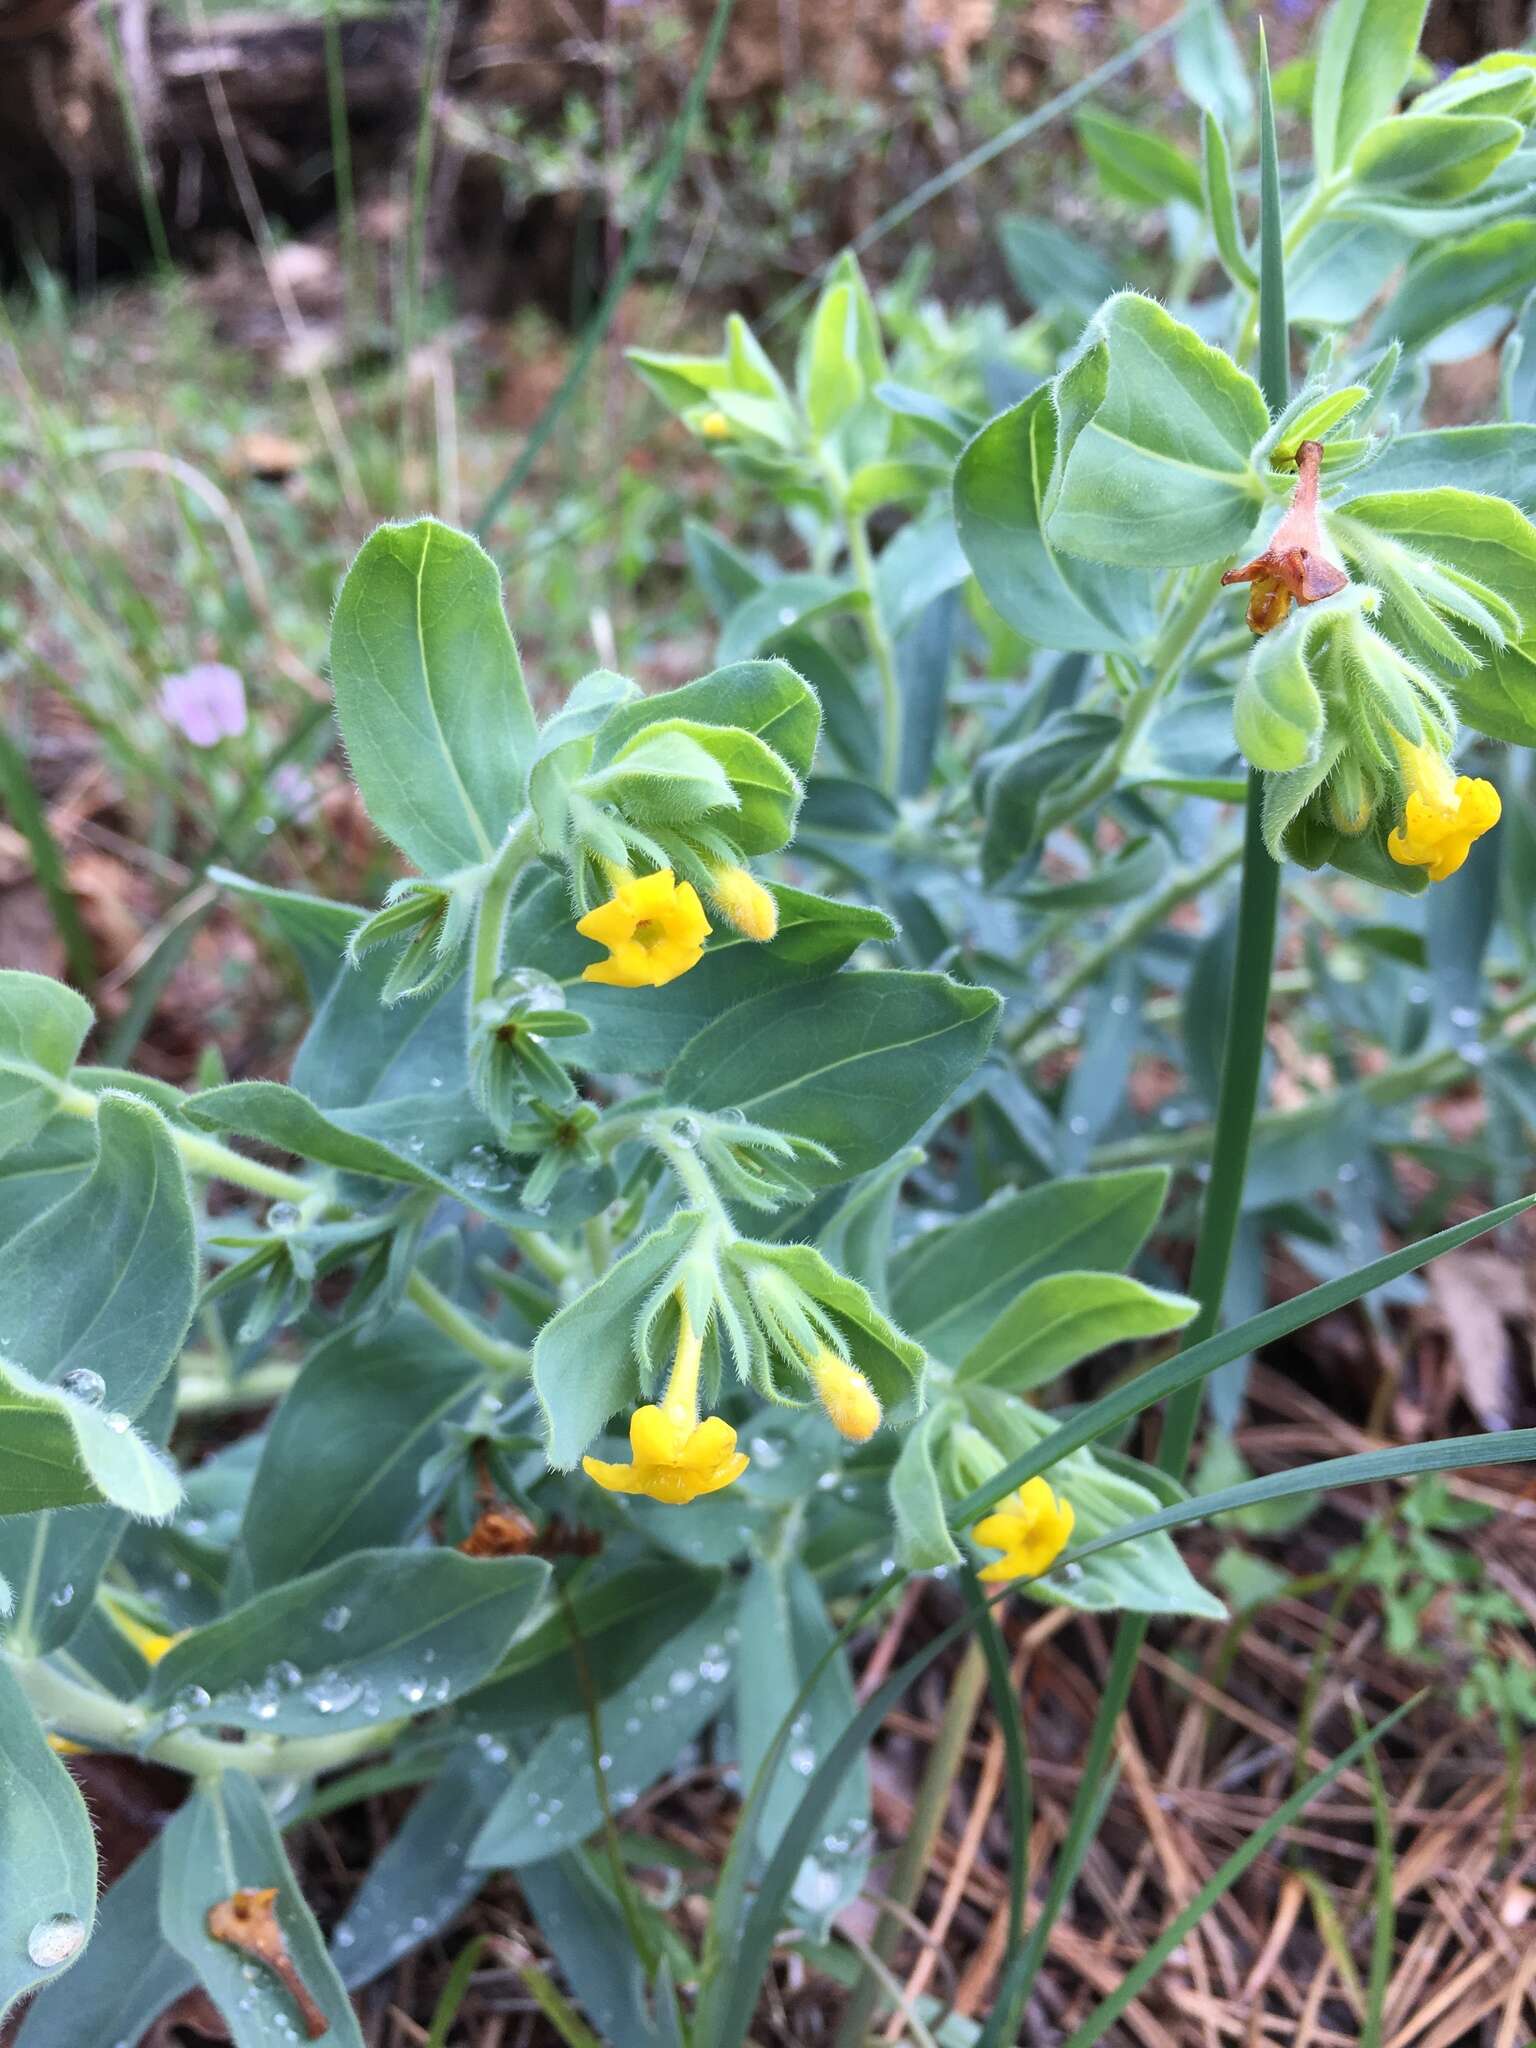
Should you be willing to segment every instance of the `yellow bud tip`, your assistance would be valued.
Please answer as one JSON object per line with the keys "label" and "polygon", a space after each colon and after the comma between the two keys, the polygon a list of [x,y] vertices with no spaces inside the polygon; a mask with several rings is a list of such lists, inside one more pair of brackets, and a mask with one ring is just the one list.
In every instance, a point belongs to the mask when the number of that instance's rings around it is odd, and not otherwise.
{"label": "yellow bud tip", "polygon": [[856,1368],[830,1350],[823,1350],[812,1363],[811,1370],[821,1402],[830,1420],[844,1437],[855,1442],[867,1441],[881,1425],[883,1412],[880,1402],[864,1375]]}
{"label": "yellow bud tip", "polygon": [[971,1530],[973,1541],[982,1548],[997,1550],[1002,1554],[978,1573],[983,1582],[1003,1583],[1017,1578],[1032,1578],[1048,1570],[1068,1544],[1076,1519],[1071,1503],[1056,1496],[1045,1479],[1037,1475],[1008,1497]]}
{"label": "yellow bud tip", "polygon": [[699,420],[699,432],[706,439],[719,441],[731,438],[733,431],[732,423],[722,411],[712,409]]}
{"label": "yellow bud tip", "polygon": [[1493,785],[1484,779],[1454,775],[1447,759],[1433,748],[1395,736],[1404,775],[1405,797],[1402,823],[1388,836],[1388,853],[1397,864],[1427,867],[1430,881],[1444,881],[1461,869],[1473,843],[1500,822],[1502,803]]}
{"label": "yellow bud tip", "polygon": [[616,880],[614,897],[577,920],[577,932],[608,948],[609,958],[583,968],[583,980],[626,988],[661,987],[691,970],[703,958],[703,942],[711,930],[695,889],[687,882],[679,884],[670,868],[647,875]]}
{"label": "yellow bud tip", "polygon": [[48,1746],[59,1756],[84,1755],[92,1753],[88,1745],[76,1741],[70,1738],[51,1732],[47,1737]]}
{"label": "yellow bud tip", "polygon": [[728,866],[717,869],[712,876],[709,893],[713,903],[729,924],[746,938],[756,942],[767,942],[775,937],[778,927],[778,903],[772,893],[742,866]]}
{"label": "yellow bud tip", "polygon": [[156,1666],[187,1631],[182,1631],[175,1634],[165,1634],[155,1630],[137,1619],[132,1613],[109,1596],[107,1602],[110,1614],[119,1631],[131,1642],[148,1664]]}

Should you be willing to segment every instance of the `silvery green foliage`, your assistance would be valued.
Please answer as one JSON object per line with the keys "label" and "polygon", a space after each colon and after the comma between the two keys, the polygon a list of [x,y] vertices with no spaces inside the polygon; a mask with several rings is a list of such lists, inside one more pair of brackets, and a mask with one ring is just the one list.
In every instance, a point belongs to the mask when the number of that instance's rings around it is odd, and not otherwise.
{"label": "silvery green foliage", "polygon": [[[1204,930],[1144,952],[1138,910],[1220,887],[1219,804],[1242,794],[1238,745],[1278,786],[1273,846],[1411,889],[1414,877],[1315,809],[1363,725],[1410,696],[1445,727],[1536,743],[1536,428],[1528,414],[1535,63],[1496,57],[1418,90],[1419,6],[1336,0],[1321,32],[1310,111],[1314,173],[1290,195],[1286,278],[1305,377],[1278,419],[1253,381],[1252,100],[1244,56],[1217,9],[1198,9],[1177,44],[1181,80],[1203,114],[1200,158],[1091,109],[1079,135],[1110,204],[1166,210],[1200,295],[1176,301],[1043,222],[1006,222],[1003,245],[1033,317],[951,319],[899,292],[878,308],[851,257],[834,266],[782,369],[739,317],[715,356],[635,355],[637,370],[749,492],[794,517],[792,569],[693,523],[687,552],[720,631],[713,672],[658,696],[607,670],[529,695],[490,556],[432,519],[380,529],[339,593],[331,658],[343,746],[372,822],[412,868],[380,906],[339,905],[224,874],[221,886],[297,956],[312,1015],[288,1076],[185,1093],[81,1060],[94,1020],[79,996],[36,975],[0,973],[0,1572],[0,2008],[40,1984],[19,2048],[105,2048],[197,1981],[244,2044],[294,2025],[290,1990],[209,1934],[208,1908],[241,1886],[268,1887],[293,1968],[341,2041],[359,2038],[345,1990],[442,1928],[490,1869],[513,1866],[574,1994],[613,2041],[681,2041],[668,1964],[645,1980],[595,1837],[700,1743],[761,1782],[747,1858],[771,1858],[854,1709],[828,1606],[979,1557],[955,1503],[1048,1439],[1064,1373],[1113,1346],[1173,1343],[1193,1312],[1152,1243],[1182,1131],[1213,1106],[1231,930],[1213,893]],[[1345,926],[1367,969],[1332,992],[1338,1022],[1402,1050],[1420,1043],[1427,976],[1466,1040],[1495,923],[1530,957],[1529,886],[1501,907],[1479,862],[1447,914]],[[327,1945],[282,1848],[295,1787],[367,1759],[432,1784]],[[686,1509],[593,1486],[582,1456],[619,1456],[630,1411],[661,1399],[686,1316],[703,1338],[699,1398],[736,1430],[747,1472]],[[1333,1190],[1334,1269],[1357,1266],[1388,1200],[1372,1149],[1397,1137],[1396,1112],[1348,1091],[1255,1152],[1254,1212]],[[1321,528],[1352,580],[1348,602],[1286,621],[1249,664],[1218,576],[1271,538],[1305,440],[1323,444]],[[100,1902],[85,1808],[44,1732],[164,1761],[199,1785],[160,1842]],[[657,987],[587,981],[603,952],[575,928],[630,872],[668,869],[714,925],[697,965]],[[1215,1617],[1221,1610],[1161,1528],[1055,1566],[1034,1594],[1080,1607]],[[819,1935],[866,1879],[869,1786],[848,1773],[784,1896],[784,1913]],[[1051,1472],[1095,1545],[1180,1498],[1166,1478],[1097,1442]],[[1424,428],[1425,373],[1526,303],[1505,352],[1505,419],[1480,428]],[[867,1443],[844,1443],[817,1404],[810,1354],[825,1341],[866,1374],[885,1416]],[[174,1415],[245,1405],[260,1427],[182,1470],[164,1448]],[[749,940],[710,907],[718,872],[753,861],[774,898],[774,936]],[[1151,1132],[1138,1128],[1127,1080],[1146,1054],[1179,1076]],[[1065,938],[1093,949],[1059,1001],[1045,972]],[[1153,984],[1182,1000],[1183,1043],[1146,1006]]]}

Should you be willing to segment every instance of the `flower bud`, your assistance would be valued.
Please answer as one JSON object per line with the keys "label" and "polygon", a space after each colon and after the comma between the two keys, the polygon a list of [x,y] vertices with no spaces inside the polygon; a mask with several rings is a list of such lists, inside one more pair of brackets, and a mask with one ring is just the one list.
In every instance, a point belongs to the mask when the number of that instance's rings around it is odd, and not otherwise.
{"label": "flower bud", "polygon": [[810,1363],[810,1370],[823,1406],[834,1425],[843,1436],[855,1442],[867,1441],[880,1426],[883,1413],[880,1402],[863,1374],[834,1352],[823,1348]]}
{"label": "flower bud", "polygon": [[744,867],[727,864],[713,871],[709,889],[710,900],[729,924],[746,938],[756,942],[765,942],[774,939],[778,928],[778,904],[773,894]]}

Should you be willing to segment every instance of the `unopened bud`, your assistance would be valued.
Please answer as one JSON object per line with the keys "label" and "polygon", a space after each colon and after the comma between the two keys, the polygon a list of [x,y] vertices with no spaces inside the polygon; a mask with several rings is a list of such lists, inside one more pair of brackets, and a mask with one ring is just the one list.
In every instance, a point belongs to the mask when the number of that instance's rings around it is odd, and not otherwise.
{"label": "unopened bud", "polygon": [[725,865],[714,871],[709,888],[710,898],[727,922],[746,938],[759,943],[774,939],[778,928],[778,905],[774,895],[743,866]]}
{"label": "unopened bud", "polygon": [[843,1436],[855,1442],[867,1441],[880,1426],[883,1412],[878,1398],[862,1373],[835,1353],[824,1348],[811,1363],[811,1371],[822,1403],[831,1421]]}

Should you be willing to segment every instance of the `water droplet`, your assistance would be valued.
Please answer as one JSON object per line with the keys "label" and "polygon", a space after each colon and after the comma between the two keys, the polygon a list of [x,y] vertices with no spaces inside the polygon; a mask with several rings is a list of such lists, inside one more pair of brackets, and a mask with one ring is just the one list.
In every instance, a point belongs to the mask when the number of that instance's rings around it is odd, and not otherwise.
{"label": "water droplet", "polygon": [[1469,1006],[1459,1005],[1452,1007],[1449,1013],[1449,1022],[1456,1030],[1473,1030],[1477,1025],[1479,1020],[1477,1011]]}
{"label": "water droplet", "polygon": [[599,1755],[597,1762],[599,1770],[606,1773],[612,1769],[614,1759],[610,1753],[604,1752]]}
{"label": "water droplet", "polygon": [[281,1200],[272,1203],[268,1210],[266,1220],[269,1231],[281,1233],[291,1231],[302,1223],[302,1212],[295,1202]]}
{"label": "water droplet", "polygon": [[89,1406],[98,1406],[104,1397],[106,1389],[105,1381],[100,1374],[90,1368],[74,1368],[61,1375],[58,1383],[60,1390],[75,1399]]}
{"label": "water droplet", "polygon": [[1077,1136],[1086,1136],[1090,1129],[1089,1118],[1077,1113],[1070,1118],[1068,1127],[1071,1134]]}
{"label": "water droplet", "polygon": [[332,1670],[321,1674],[304,1695],[320,1714],[342,1713],[357,1704],[363,1693],[363,1686],[358,1680]]}
{"label": "water droplet", "polygon": [[66,1607],[71,1603],[74,1597],[74,1588],[72,1583],[66,1582],[54,1590],[50,1596],[50,1604],[58,1608]]}
{"label": "water droplet", "polygon": [[354,1945],[356,1938],[355,1934],[351,1927],[342,1922],[335,1930],[333,1939],[335,1948],[346,1949]]}
{"label": "water droplet", "polygon": [[783,1447],[771,1439],[756,1434],[749,1441],[748,1448],[754,1462],[764,1471],[774,1470],[782,1464],[784,1455]]}
{"label": "water droplet", "polygon": [[792,1768],[797,1774],[808,1777],[815,1769],[817,1761],[817,1753],[814,1747],[809,1744],[798,1746],[791,1750],[789,1760]]}
{"label": "water droplet", "polygon": [[67,1962],[77,1954],[85,1940],[85,1928],[81,1919],[73,1913],[59,1912],[35,1923],[27,1937],[27,1955],[35,1967],[49,1969],[55,1968]]}
{"label": "water droplet", "polygon": [[130,1427],[130,1419],[126,1414],[114,1412],[104,1417],[107,1427],[114,1433],[120,1435],[126,1434]]}
{"label": "water droplet", "polygon": [[1131,1006],[1130,999],[1125,993],[1117,993],[1111,998],[1109,1006],[1111,1013],[1117,1016],[1123,1016],[1129,1013]]}
{"label": "water droplet", "polygon": [[400,1698],[410,1705],[420,1704],[426,1696],[427,1686],[425,1680],[415,1677],[410,1677],[399,1682],[397,1689]]}
{"label": "water droplet", "polygon": [[211,1696],[207,1689],[197,1683],[190,1683],[180,1688],[174,1697],[174,1704],[184,1715],[202,1711],[211,1705]]}
{"label": "water droplet", "polygon": [[698,1120],[690,1115],[684,1114],[675,1118],[671,1125],[671,1135],[680,1142],[692,1144],[700,1137],[700,1126]]}
{"label": "water droplet", "polygon": [[327,1611],[322,1620],[322,1626],[327,1632],[338,1633],[346,1628],[351,1618],[351,1609],[343,1604],[338,1604]]}
{"label": "water droplet", "polygon": [[696,1682],[695,1673],[691,1670],[680,1669],[672,1672],[668,1680],[669,1692],[678,1697],[684,1697],[694,1689]]}

